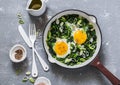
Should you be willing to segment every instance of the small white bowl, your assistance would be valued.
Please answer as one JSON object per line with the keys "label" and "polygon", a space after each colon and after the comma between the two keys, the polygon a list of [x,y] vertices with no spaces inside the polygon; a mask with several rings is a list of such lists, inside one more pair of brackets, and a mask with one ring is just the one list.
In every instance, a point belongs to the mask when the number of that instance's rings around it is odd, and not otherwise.
{"label": "small white bowl", "polygon": [[[10,59],[12,62],[17,63],[24,61],[26,58],[27,52],[24,46],[19,44],[14,45],[12,48],[11,48],[9,53]],[[18,49],[22,50],[23,54],[22,58],[19,60],[15,58],[15,53],[16,55],[15,51],[19,50]]]}
{"label": "small white bowl", "polygon": [[45,83],[45,85],[51,85],[51,83],[49,79],[45,77],[38,77],[35,82],[34,85],[38,85],[40,83]]}

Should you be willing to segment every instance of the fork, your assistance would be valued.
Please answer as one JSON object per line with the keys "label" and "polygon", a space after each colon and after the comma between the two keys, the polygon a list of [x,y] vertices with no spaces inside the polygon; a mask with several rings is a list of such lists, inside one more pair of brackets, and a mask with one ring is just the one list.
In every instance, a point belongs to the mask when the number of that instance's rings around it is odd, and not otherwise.
{"label": "fork", "polygon": [[32,52],[33,56],[32,67],[32,77],[37,77],[38,75],[38,70],[36,64],[35,57],[34,48],[35,50],[34,46],[36,38],[36,29],[35,24],[30,24],[29,27],[29,37],[32,44]]}

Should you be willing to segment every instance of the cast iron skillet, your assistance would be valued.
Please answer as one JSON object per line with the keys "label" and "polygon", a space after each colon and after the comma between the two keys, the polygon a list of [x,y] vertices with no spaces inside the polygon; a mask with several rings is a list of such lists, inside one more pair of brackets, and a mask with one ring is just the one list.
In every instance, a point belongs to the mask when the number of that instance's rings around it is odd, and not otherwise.
{"label": "cast iron skillet", "polygon": [[[88,64],[95,67],[99,70],[110,80],[113,85],[120,85],[120,80],[116,77],[109,71],[103,66],[98,57],[98,54],[100,50],[101,46],[102,39],[101,38],[101,32],[98,24],[97,21],[96,17],[94,16],[79,10],[71,9],[67,10],[66,10],[58,13],[50,19],[46,26],[45,30],[44,31],[43,39],[44,47],[48,55],[48,59],[51,63],[55,63],[63,67],[68,68],[75,69],[73,68],[78,68],[88,65]],[[97,38],[97,46],[95,52],[91,58],[81,64],[73,66],[68,66],[58,61],[52,57],[48,50],[48,47],[46,41],[48,32],[50,28],[52,22],[56,20],[54,19],[56,19],[64,15],[68,15],[66,14],[77,14],[84,17],[90,22],[92,23],[95,29]]]}

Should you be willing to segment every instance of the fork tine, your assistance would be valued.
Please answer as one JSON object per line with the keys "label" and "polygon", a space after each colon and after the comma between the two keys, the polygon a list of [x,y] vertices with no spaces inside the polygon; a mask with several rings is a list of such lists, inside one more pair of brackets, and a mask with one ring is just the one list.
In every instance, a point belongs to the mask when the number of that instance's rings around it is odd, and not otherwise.
{"label": "fork tine", "polygon": [[35,23],[33,29],[34,27],[34,34],[36,38],[36,28]]}
{"label": "fork tine", "polygon": [[31,40],[32,41],[36,40],[36,29],[35,24],[29,24],[29,36]]}
{"label": "fork tine", "polygon": [[34,24],[29,24],[29,35],[33,35],[35,31],[34,30]]}

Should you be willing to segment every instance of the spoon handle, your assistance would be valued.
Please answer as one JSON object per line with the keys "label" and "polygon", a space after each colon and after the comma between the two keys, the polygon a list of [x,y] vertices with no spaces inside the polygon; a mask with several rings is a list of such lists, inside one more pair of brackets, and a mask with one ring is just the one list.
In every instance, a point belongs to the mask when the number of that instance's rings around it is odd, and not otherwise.
{"label": "spoon handle", "polygon": [[108,72],[108,68],[107,70],[100,61],[98,57],[97,57],[89,64],[95,67],[100,71],[110,80],[113,85],[120,85],[120,80],[109,71]]}
{"label": "spoon handle", "polygon": [[35,48],[34,50],[42,66],[44,70],[44,71],[48,71],[49,70],[49,66],[47,64],[38,53]]}
{"label": "spoon handle", "polygon": [[35,59],[34,48],[34,44],[32,48],[33,57],[32,70],[32,77],[37,77],[38,75],[38,71]]}

